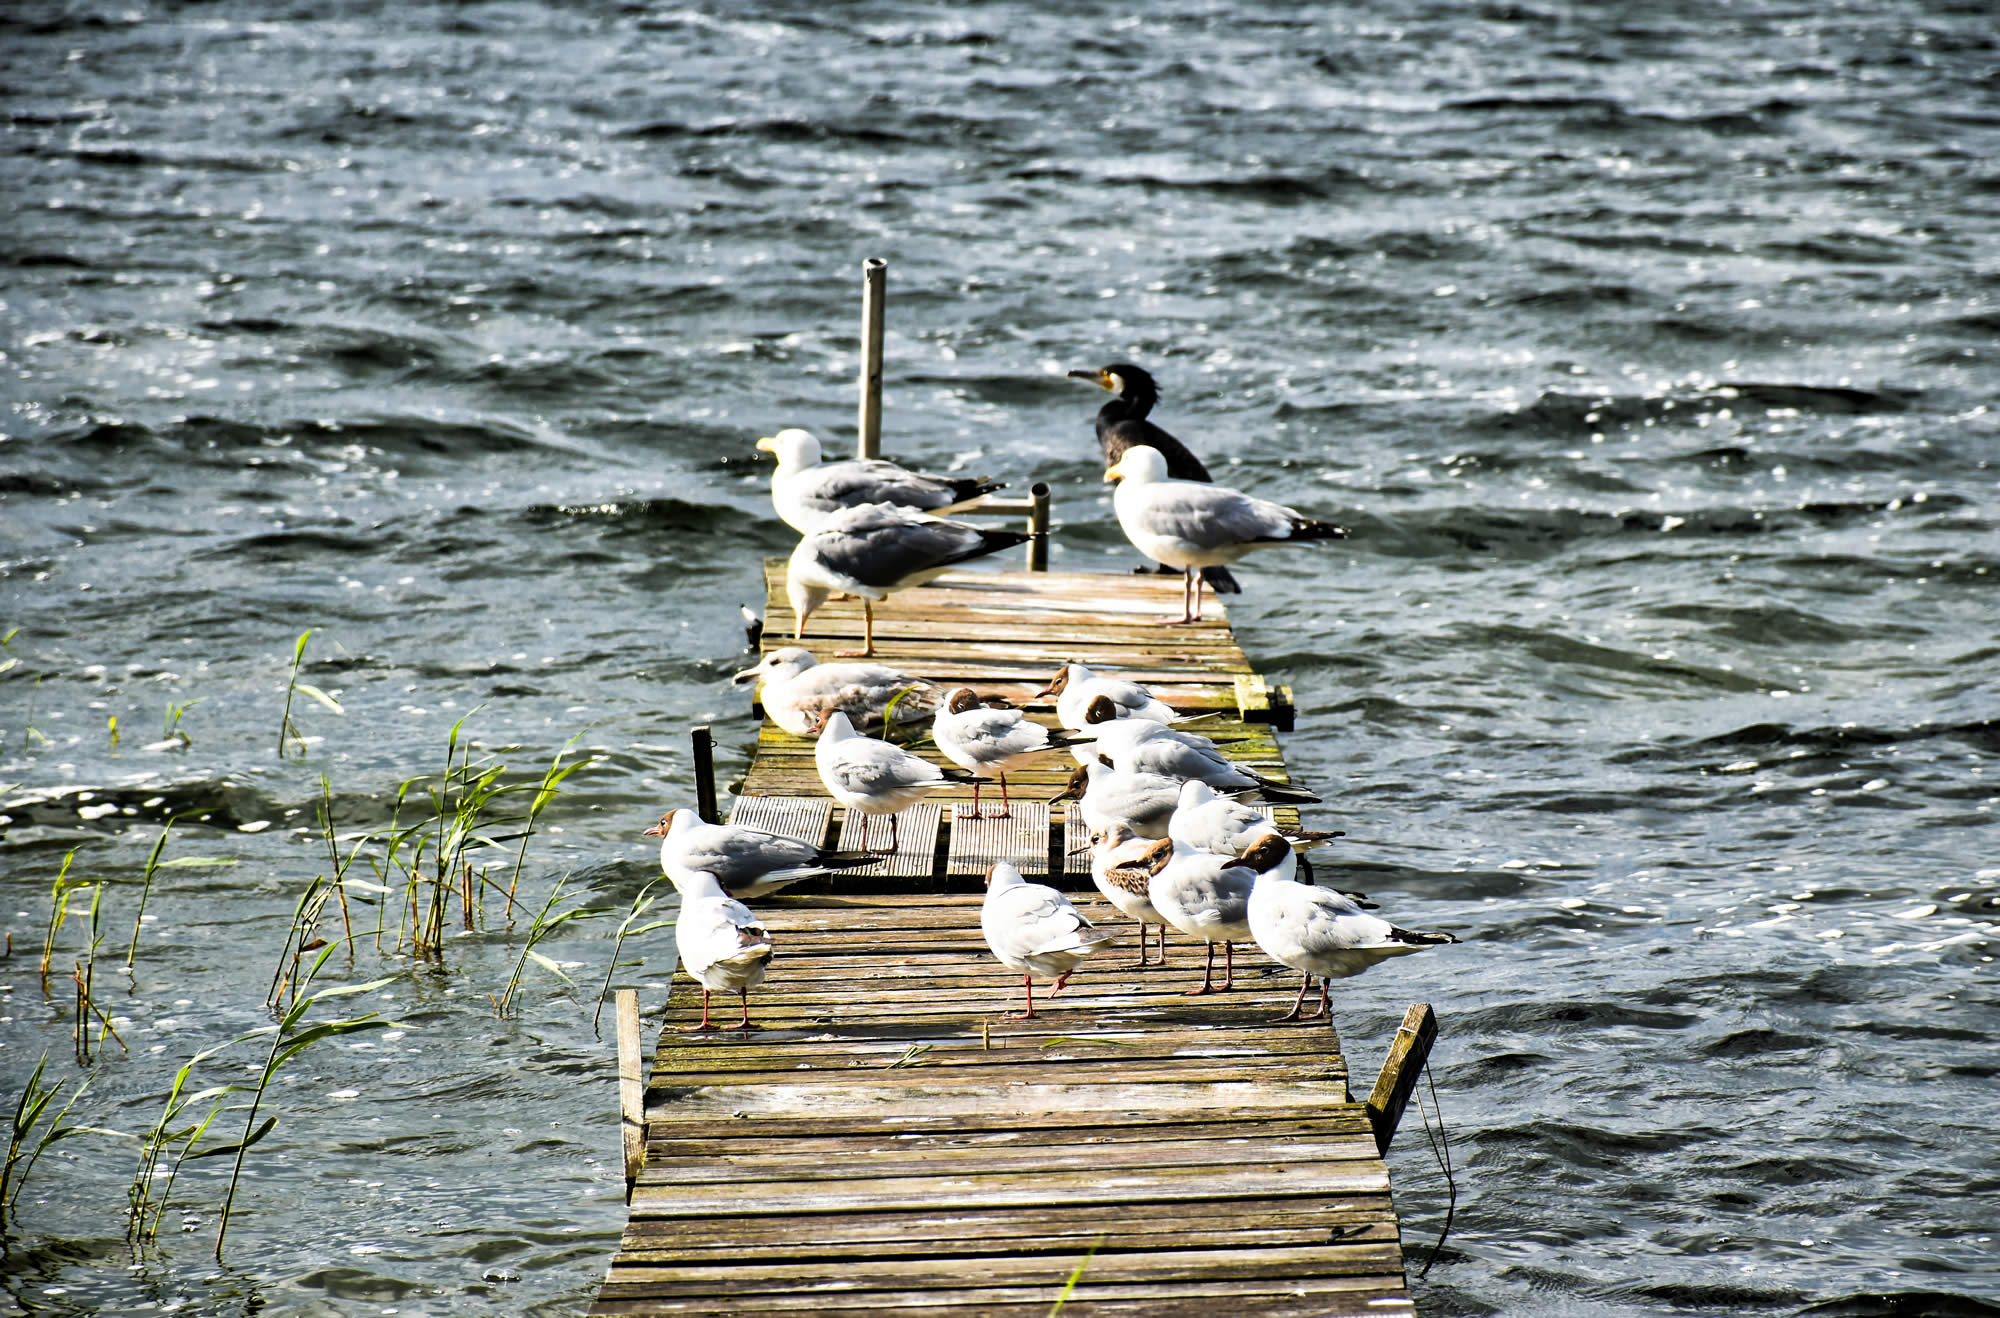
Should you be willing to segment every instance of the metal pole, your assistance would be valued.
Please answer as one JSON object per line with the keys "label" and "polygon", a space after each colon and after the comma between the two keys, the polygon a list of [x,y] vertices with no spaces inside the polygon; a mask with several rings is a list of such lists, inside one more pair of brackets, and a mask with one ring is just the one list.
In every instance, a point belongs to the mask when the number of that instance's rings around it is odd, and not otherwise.
{"label": "metal pole", "polygon": [[1031,503],[1027,529],[1033,538],[1027,542],[1027,569],[1032,572],[1046,572],[1048,567],[1048,549],[1047,534],[1049,529],[1051,492],[1049,484],[1037,481],[1030,489]]}
{"label": "metal pole", "polygon": [[867,258],[863,265],[864,285],[857,456],[863,459],[877,458],[880,454],[881,408],[886,262],[879,258]]}
{"label": "metal pole", "polygon": [[704,822],[714,824],[719,822],[713,759],[713,747],[711,731],[707,724],[693,728],[691,734],[693,764],[696,783],[698,817]]}

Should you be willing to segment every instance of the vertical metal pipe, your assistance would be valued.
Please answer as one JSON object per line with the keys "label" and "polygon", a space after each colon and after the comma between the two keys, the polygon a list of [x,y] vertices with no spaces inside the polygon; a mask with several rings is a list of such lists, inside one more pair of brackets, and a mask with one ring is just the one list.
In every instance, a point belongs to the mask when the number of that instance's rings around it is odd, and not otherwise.
{"label": "vertical metal pipe", "polygon": [[1036,482],[1030,489],[1031,504],[1027,529],[1034,538],[1027,543],[1027,570],[1034,572],[1046,572],[1048,565],[1048,549],[1047,534],[1049,530],[1051,493],[1050,486],[1044,482]]}
{"label": "vertical metal pipe", "polygon": [[864,278],[857,455],[864,460],[880,456],[881,409],[886,261],[879,258],[867,258],[863,265]]}
{"label": "vertical metal pipe", "polygon": [[712,735],[708,725],[692,728],[691,739],[697,798],[697,813],[701,821],[712,824],[719,823],[718,807],[714,772]]}

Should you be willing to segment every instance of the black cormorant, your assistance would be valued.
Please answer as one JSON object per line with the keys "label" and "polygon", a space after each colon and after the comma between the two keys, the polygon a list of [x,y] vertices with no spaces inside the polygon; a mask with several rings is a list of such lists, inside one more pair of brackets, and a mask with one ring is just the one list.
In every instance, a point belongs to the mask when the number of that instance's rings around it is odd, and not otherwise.
{"label": "black cormorant", "polygon": [[[1132,363],[1112,363],[1093,370],[1071,370],[1067,376],[1088,381],[1116,395],[1099,409],[1095,419],[1095,429],[1107,466],[1114,465],[1129,448],[1141,445],[1153,448],[1165,456],[1169,478],[1207,482],[1212,479],[1203,463],[1180,441],[1147,418],[1158,399],[1157,383],[1147,371]],[[1241,587],[1226,567],[1215,566],[1202,569],[1202,579],[1217,593],[1240,593]]]}

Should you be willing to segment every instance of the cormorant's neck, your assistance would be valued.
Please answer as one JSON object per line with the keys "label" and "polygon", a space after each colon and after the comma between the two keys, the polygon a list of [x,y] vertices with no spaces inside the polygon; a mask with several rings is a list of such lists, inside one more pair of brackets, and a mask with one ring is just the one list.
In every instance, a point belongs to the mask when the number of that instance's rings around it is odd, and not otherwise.
{"label": "cormorant's neck", "polygon": [[1123,389],[1117,396],[1102,407],[1099,413],[1100,421],[1107,422],[1145,419],[1157,402],[1157,389],[1147,380],[1123,376]]}

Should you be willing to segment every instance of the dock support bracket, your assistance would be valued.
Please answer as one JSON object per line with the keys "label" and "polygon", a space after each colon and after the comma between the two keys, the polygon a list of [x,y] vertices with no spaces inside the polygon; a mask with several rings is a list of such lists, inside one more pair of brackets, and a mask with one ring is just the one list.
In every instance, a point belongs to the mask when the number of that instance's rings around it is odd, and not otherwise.
{"label": "dock support bracket", "polygon": [[1374,1132],[1379,1153],[1386,1153],[1417,1081],[1423,1070],[1437,1035],[1436,1015],[1428,1002],[1410,1006],[1391,1045],[1366,1106],[1368,1117]]}
{"label": "dock support bracket", "polygon": [[641,1025],[638,994],[636,989],[620,989],[615,992],[615,1013],[620,1110],[625,1184],[628,1198],[644,1160],[644,1087]]}

